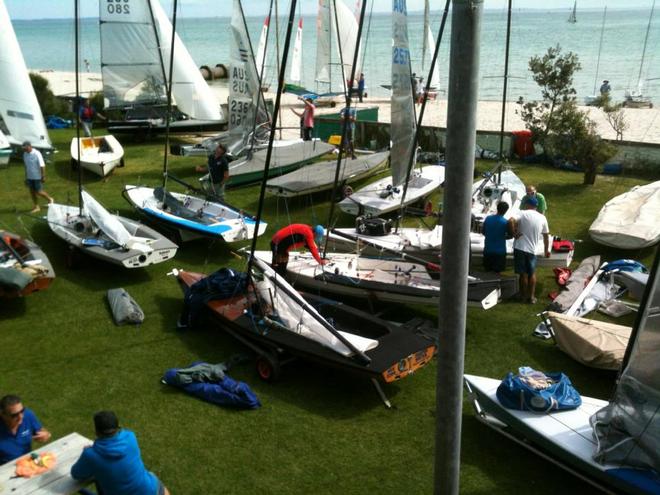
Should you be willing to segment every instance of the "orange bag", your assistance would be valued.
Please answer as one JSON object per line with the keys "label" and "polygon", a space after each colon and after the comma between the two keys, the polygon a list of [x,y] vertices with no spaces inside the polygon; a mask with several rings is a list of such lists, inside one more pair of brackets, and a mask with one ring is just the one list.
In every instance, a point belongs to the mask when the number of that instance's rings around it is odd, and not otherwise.
{"label": "orange bag", "polygon": [[56,463],[56,458],[54,454],[46,452],[41,455],[34,453],[24,456],[16,461],[16,468],[15,472],[16,476],[29,478],[46,472],[53,468]]}

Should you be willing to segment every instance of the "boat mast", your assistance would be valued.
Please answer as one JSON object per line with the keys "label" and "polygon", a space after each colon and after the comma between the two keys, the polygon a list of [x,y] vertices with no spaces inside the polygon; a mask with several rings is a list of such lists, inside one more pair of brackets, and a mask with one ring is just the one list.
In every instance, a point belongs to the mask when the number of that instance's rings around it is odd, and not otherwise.
{"label": "boat mast", "polygon": [[[290,10],[285,39],[281,64],[278,73],[276,98],[274,103],[273,120],[272,127],[276,127],[279,112],[282,93],[284,87],[285,71],[290,45],[290,40],[295,18],[295,11],[297,0],[291,0]],[[248,276],[250,276],[256,247],[259,228],[263,211],[267,181],[262,179],[260,189],[257,214],[255,219],[254,232],[250,249],[250,255],[248,259],[247,270]],[[269,140],[266,152],[263,175],[264,178],[268,177],[270,168],[275,132],[269,132]]]}
{"label": "boat mast", "polygon": [[462,401],[468,280],[471,191],[474,166],[474,158],[479,71],[479,55],[481,22],[484,0],[453,0],[448,101],[446,159],[451,166],[447,167],[444,193],[446,208],[442,240],[443,260],[439,309],[439,339],[437,365],[434,491],[435,495],[459,495],[459,486]]}
{"label": "boat mast", "polygon": [[605,23],[607,10],[607,6],[605,6],[604,9],[599,45],[599,49],[597,59],[596,71],[594,79],[593,95],[596,95],[596,91],[599,71],[599,67],[601,55],[604,32]]}
{"label": "boat mast", "polygon": [[[279,75],[280,69],[280,58],[279,35],[279,21],[278,0],[274,0],[275,12],[275,26],[276,48],[276,69]],[[279,139],[282,140],[282,129],[280,125],[279,132]],[[279,120],[282,121],[281,114],[281,108],[280,110]],[[258,90],[261,91],[261,86]]]}
{"label": "boat mast", "polygon": [[[328,226],[324,244],[323,253],[324,258],[328,248],[328,244],[330,235],[330,229],[334,212],[337,189],[336,185],[338,184],[344,149],[343,145],[339,147],[334,180],[335,187],[333,187],[328,218]],[[360,43],[367,2],[364,0],[361,5],[357,36],[353,56],[351,72],[351,80],[355,79],[355,72],[358,60],[360,49]],[[343,120],[342,131],[342,143],[346,142],[348,130],[348,118]],[[345,94],[346,100],[346,109],[348,107],[349,94],[347,90]],[[341,64],[343,75],[343,60]],[[339,43],[339,35],[338,40]]]}
{"label": "boat mast", "polygon": [[505,51],[504,74],[503,86],[502,107],[500,132],[499,153],[499,160],[497,184],[501,184],[502,163],[504,159],[504,154],[503,150],[504,146],[504,134],[506,114],[506,106],[508,82],[509,56],[510,42],[511,20],[512,4],[512,0],[508,0],[507,25]]}
{"label": "boat mast", "polygon": [[78,174],[78,194],[79,216],[83,216],[82,183],[81,148],[82,144],[80,138],[80,109],[81,102],[80,97],[79,74],[79,0],[74,0],[74,10],[75,64],[75,86],[77,107],[76,128],[77,157],[78,165],[77,170]]}
{"label": "boat mast", "polygon": [[164,154],[163,177],[163,189],[166,189],[167,183],[168,157],[170,134],[171,108],[172,105],[173,67],[176,33],[177,7],[178,0],[174,0],[173,3],[172,30],[169,66],[169,74],[166,80],[167,100],[167,106],[165,126],[165,141]]}
{"label": "boat mast", "polygon": [[644,63],[645,56],[650,29],[653,16],[654,8],[655,4],[655,0],[653,0],[652,6],[647,27],[644,43],[642,55],[639,72],[638,77],[638,90],[641,95],[642,74]]}
{"label": "boat mast", "polygon": [[429,29],[429,21],[430,11],[429,0],[425,0],[424,13],[424,18],[423,33],[422,37],[423,41],[422,54],[422,62],[421,66],[422,72],[423,74],[425,69],[425,64],[426,52],[429,47],[427,45],[428,42],[426,34]]}

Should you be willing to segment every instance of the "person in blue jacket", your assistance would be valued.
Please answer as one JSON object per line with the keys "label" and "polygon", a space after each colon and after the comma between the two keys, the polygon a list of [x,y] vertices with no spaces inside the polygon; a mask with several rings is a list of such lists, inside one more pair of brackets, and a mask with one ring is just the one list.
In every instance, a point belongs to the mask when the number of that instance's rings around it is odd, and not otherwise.
{"label": "person in blue jacket", "polygon": [[483,231],[485,242],[483,256],[484,269],[488,272],[494,272],[499,275],[506,268],[506,241],[508,233],[508,221],[504,216],[509,208],[509,203],[502,201],[497,204],[497,214],[488,216],[485,220],[483,226]]}
{"label": "person in blue jacket", "polygon": [[129,430],[120,428],[116,414],[111,411],[99,411],[94,416],[94,423],[97,437],[93,445],[85,447],[80,457],[71,468],[71,476],[77,480],[95,479],[98,494],[115,495],[169,495],[169,491],[154,474],[147,470],[143,463],[135,434]]}

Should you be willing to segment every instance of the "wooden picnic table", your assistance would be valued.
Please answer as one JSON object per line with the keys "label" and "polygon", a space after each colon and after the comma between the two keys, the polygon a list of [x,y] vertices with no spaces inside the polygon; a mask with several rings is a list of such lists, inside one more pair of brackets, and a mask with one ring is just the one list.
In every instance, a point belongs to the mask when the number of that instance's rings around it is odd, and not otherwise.
{"label": "wooden picnic table", "polygon": [[47,494],[68,495],[76,492],[88,483],[87,481],[81,482],[73,479],[70,474],[71,467],[76,462],[85,446],[91,445],[92,441],[81,435],[74,432],[34,451],[36,454],[53,453],[56,457],[56,463],[54,468],[47,472],[30,478],[19,477],[15,476],[16,461],[12,461],[0,466],[0,495],[18,495]]}

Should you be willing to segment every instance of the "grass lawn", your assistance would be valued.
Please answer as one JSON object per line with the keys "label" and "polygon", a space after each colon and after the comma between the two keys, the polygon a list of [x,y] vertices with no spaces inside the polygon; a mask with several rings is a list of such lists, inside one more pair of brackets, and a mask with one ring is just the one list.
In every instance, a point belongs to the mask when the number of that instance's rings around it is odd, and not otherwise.
{"label": "grass lawn", "polygon": [[[49,290],[16,300],[0,300],[0,394],[18,393],[57,439],[74,430],[93,439],[92,413],[101,409],[115,409],[122,424],[137,433],[146,466],[155,472],[174,494],[215,493],[321,494],[432,493],[435,422],[435,363],[402,381],[383,388],[396,407],[387,411],[369,383],[299,361],[286,366],[281,381],[269,385],[259,380],[251,362],[236,366],[229,375],[250,385],[264,405],[256,411],[233,411],[205,403],[159,383],[164,370],[200,360],[220,362],[245,349],[214,327],[178,333],[174,326],[183,300],[175,280],[165,274],[173,268],[210,272],[226,264],[239,268],[244,264],[221,242],[200,241],[182,246],[174,260],[142,270],[125,270],[88,259],[75,270],[65,267],[66,247],[43,221],[25,214],[31,207],[21,161],[12,161],[9,168],[0,170],[0,227],[33,239],[46,251],[58,275]],[[615,374],[582,367],[550,343],[530,336],[549,291],[557,289],[550,269],[539,271],[538,305],[504,302],[487,312],[469,308],[467,331],[465,372],[499,378],[522,364],[549,371],[565,371],[581,393],[607,399]],[[466,494],[555,493],[589,493],[593,489],[479,424],[466,401],[463,420],[461,492]],[[646,179],[599,176],[595,186],[582,186],[582,175],[529,165],[515,167],[523,182],[535,184],[549,202],[548,217],[552,233],[578,240],[576,260],[599,252],[605,259],[636,258],[650,266],[654,250],[634,252],[605,249],[589,240],[587,230],[603,203]],[[84,187],[110,210],[129,217],[136,215],[120,194],[123,184],[158,184],[162,175],[164,141],[126,145],[126,165],[106,180],[84,174]],[[285,202],[267,198],[264,216],[269,225],[257,248],[266,249],[274,230],[291,222],[324,223],[328,212],[329,196]],[[70,130],[50,131],[59,152],[48,169],[46,189],[58,202],[77,201],[76,179],[69,165]],[[105,297],[107,289],[124,286],[147,313],[144,325],[115,327]],[[228,201],[250,212],[256,212],[258,189],[254,186],[228,191]],[[180,178],[194,181],[197,159],[170,157],[170,170]],[[405,313],[438,320],[434,308],[406,308]],[[352,218],[341,215],[337,225],[352,226]]]}

